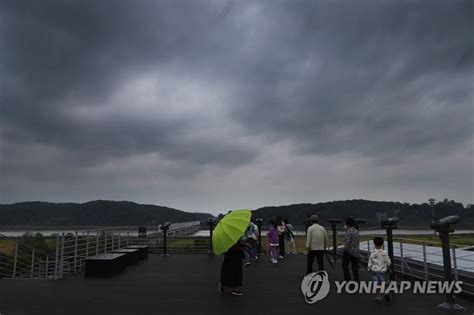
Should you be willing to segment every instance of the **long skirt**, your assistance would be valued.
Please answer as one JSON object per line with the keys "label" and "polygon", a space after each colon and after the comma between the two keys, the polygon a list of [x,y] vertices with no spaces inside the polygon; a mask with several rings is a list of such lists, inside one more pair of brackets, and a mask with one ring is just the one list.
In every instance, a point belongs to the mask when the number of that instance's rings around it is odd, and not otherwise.
{"label": "long skirt", "polygon": [[225,253],[224,259],[221,270],[221,285],[227,287],[241,287],[242,285],[243,272],[242,267],[242,260],[244,257],[243,251],[232,250]]}

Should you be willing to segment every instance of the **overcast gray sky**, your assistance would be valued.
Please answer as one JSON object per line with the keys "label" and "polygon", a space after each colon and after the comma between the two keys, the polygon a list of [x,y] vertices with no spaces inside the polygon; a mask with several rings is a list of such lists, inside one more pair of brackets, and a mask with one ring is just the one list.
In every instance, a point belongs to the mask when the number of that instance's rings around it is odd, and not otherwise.
{"label": "overcast gray sky", "polygon": [[226,209],[255,208],[260,206],[359,198],[423,203],[430,197],[454,199],[465,203],[474,201],[474,83],[473,1],[203,1],[199,0],[147,1],[50,1],[0,0],[0,165],[1,169],[0,202],[6,203],[29,200],[82,202],[97,199],[127,200],[164,205],[190,211],[221,212]]}

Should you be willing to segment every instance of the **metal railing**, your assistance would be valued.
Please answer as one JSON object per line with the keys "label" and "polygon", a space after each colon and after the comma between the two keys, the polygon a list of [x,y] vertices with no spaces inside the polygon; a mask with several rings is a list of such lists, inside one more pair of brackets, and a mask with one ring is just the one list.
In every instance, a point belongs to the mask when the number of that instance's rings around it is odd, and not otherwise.
{"label": "metal railing", "polygon": [[52,277],[54,270],[54,258],[49,254],[34,248],[24,242],[17,240],[13,240],[5,236],[0,234],[0,240],[7,240],[0,247],[0,278],[48,278]]}
{"label": "metal railing", "polygon": [[[165,251],[164,244],[163,231],[160,226],[147,227],[147,237],[138,237],[138,227],[118,227],[77,231],[73,233],[67,233],[58,234],[53,238],[48,240],[53,251],[47,252],[38,250],[24,243],[18,239],[0,236],[4,240],[9,242],[2,242],[0,246],[0,278],[46,278],[59,279],[67,275],[77,273],[85,267],[85,258],[99,254],[106,253],[131,245],[149,245],[150,253],[161,254]],[[441,248],[439,243],[402,238],[394,238],[394,271],[404,277],[410,277],[422,280],[440,280],[444,279]],[[166,249],[167,254],[204,254],[210,252],[210,239],[208,233],[200,233],[201,237],[192,235],[201,229],[198,221],[172,224],[167,232]],[[463,246],[451,244],[452,271],[455,280],[463,281],[462,287],[464,293],[474,295],[474,270],[467,267],[474,265],[474,255],[459,251]],[[360,244],[361,262],[367,263],[370,252],[373,248],[371,235],[364,235]],[[342,255],[343,247],[343,232],[338,232],[337,237],[337,252],[338,256]],[[295,239],[298,251],[304,251],[304,235],[298,233]],[[267,252],[266,239],[262,236],[262,252]]]}
{"label": "metal railing", "polygon": [[[417,240],[413,239],[394,237],[393,240],[394,258],[392,263],[395,272],[401,276],[421,280],[428,280],[439,281],[444,280],[443,258],[442,249],[439,242]],[[462,281],[463,294],[474,295],[474,252],[465,251],[461,249],[466,245],[450,244],[450,248],[452,268],[452,272],[456,281]],[[374,247],[371,235],[363,235],[364,241],[360,242],[361,263],[367,264],[370,253]],[[340,257],[343,251],[343,233],[338,233],[338,242],[337,252]],[[385,241],[385,249],[387,249],[387,241]]]}
{"label": "metal railing", "polygon": [[[38,250],[16,238],[0,235],[1,242],[0,249],[0,278],[45,278],[60,279],[66,275],[78,273],[85,267],[85,261],[88,257],[113,251],[130,245],[149,244],[152,252],[158,252],[163,238],[163,232],[159,226],[147,227],[147,238],[140,238],[138,234],[138,227],[116,227],[75,231],[71,233],[61,233],[52,238],[45,238],[50,248],[50,253]],[[199,221],[176,223],[170,225],[168,233],[175,237],[182,237],[194,233],[199,227]]]}

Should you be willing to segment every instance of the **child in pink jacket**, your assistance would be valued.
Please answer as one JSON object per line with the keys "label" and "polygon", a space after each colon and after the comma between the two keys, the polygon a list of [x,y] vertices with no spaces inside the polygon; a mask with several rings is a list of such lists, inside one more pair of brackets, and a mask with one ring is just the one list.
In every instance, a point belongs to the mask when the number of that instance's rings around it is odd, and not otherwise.
{"label": "child in pink jacket", "polygon": [[268,240],[268,242],[270,246],[271,255],[271,259],[272,263],[277,263],[277,259],[279,243],[279,238],[278,234],[277,225],[276,223],[273,219],[270,223],[271,223],[270,228],[267,234]]}

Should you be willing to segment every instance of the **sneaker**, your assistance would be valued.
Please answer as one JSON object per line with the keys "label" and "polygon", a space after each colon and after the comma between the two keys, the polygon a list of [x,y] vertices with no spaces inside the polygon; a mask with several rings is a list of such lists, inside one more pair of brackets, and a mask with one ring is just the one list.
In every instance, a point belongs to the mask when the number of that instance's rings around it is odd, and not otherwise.
{"label": "sneaker", "polygon": [[279,256],[280,259],[284,259],[284,256],[280,255]]}
{"label": "sneaker", "polygon": [[381,303],[382,301],[382,297],[381,296],[377,296],[375,299],[375,300],[377,303]]}
{"label": "sneaker", "polygon": [[272,258],[271,261],[273,261],[271,262],[275,264],[278,263],[278,262],[276,258]]}
{"label": "sneaker", "polygon": [[384,298],[386,302],[390,302],[391,300],[390,295],[388,294],[384,294]]}
{"label": "sneaker", "polygon": [[232,293],[232,295],[242,296],[243,294],[243,292],[239,290],[233,290]]}
{"label": "sneaker", "polygon": [[251,264],[250,260],[249,260],[245,262],[244,265],[247,266]]}
{"label": "sneaker", "polygon": [[220,284],[222,283],[219,283],[218,288],[218,290],[220,294],[224,294],[224,289],[222,285]]}

